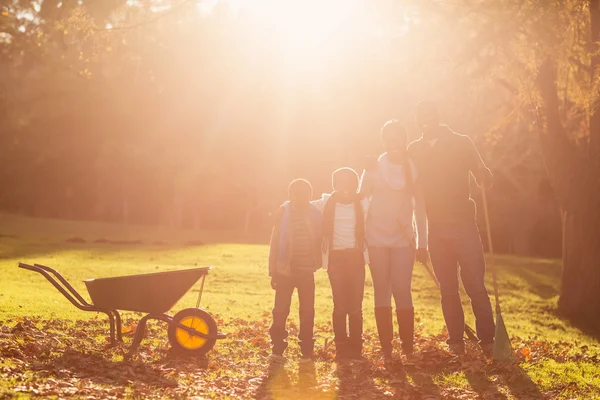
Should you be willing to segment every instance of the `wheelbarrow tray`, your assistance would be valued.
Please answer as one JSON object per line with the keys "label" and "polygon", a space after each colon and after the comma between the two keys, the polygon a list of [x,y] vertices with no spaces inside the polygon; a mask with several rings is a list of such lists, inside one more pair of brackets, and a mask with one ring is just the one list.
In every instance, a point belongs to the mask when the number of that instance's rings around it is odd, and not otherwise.
{"label": "wheelbarrow tray", "polygon": [[106,309],[122,310],[154,314],[160,314],[168,312],[192,286],[202,277],[208,274],[210,267],[199,268],[153,273],[104,278],[90,279],[84,281],[94,306]]}

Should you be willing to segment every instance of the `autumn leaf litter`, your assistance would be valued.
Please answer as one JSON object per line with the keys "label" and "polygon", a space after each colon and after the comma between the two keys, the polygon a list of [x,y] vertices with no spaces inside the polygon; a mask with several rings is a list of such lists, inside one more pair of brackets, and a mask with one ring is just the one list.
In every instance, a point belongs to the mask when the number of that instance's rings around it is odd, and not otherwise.
{"label": "autumn leaf litter", "polygon": [[[42,397],[74,397],[92,399],[113,399],[129,397],[148,398],[329,398],[334,394],[343,399],[393,397],[403,399],[517,398],[521,399],[553,398],[556,392],[541,393],[521,369],[519,365],[536,363],[549,359],[564,362],[569,361],[599,363],[599,358],[585,346],[578,348],[567,342],[552,343],[534,339],[513,338],[515,362],[500,364],[485,360],[474,346],[469,347],[468,356],[461,359],[454,357],[445,350],[442,336],[426,337],[416,333],[416,347],[420,350],[414,360],[404,360],[404,365],[388,366],[377,358],[377,337],[372,331],[365,332],[365,363],[341,367],[334,362],[334,347],[329,326],[316,326],[317,347],[314,373],[299,372],[297,346],[291,339],[287,369],[271,379],[267,378],[269,347],[267,331],[269,320],[267,314],[259,321],[234,319],[218,324],[229,333],[229,338],[218,342],[206,358],[191,358],[176,354],[168,347],[165,324],[151,324],[144,340],[136,353],[129,359],[125,356],[139,316],[129,315],[124,318],[123,332],[127,343],[113,348],[106,339],[108,324],[100,318],[82,321],[50,320],[23,318],[5,323],[0,328],[0,376],[12,392]],[[453,384],[452,376],[466,376],[471,385]],[[290,337],[297,335],[297,327],[291,323]],[[445,381],[435,377],[448,377]]]}

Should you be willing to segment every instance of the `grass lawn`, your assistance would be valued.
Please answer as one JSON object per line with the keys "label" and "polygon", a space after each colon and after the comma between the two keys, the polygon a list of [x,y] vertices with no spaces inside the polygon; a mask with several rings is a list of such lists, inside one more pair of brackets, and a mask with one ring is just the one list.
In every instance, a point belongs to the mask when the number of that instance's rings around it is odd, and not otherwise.
{"label": "grass lawn", "polygon": [[[485,362],[474,346],[464,360],[454,359],[445,351],[443,325],[438,291],[422,267],[416,265],[413,280],[413,295],[418,323],[417,347],[421,350],[421,360],[396,370],[388,370],[378,361],[371,280],[368,276],[364,304],[367,365],[339,371],[334,362],[330,319],[332,304],[326,273],[318,271],[316,296],[317,382],[309,386],[298,374],[297,323],[297,299],[292,305],[289,358],[286,375],[272,382],[262,379],[266,369],[269,346],[267,332],[273,298],[266,271],[267,246],[260,244],[230,244],[245,239],[223,232],[196,232],[101,224],[37,220],[0,215],[0,398],[54,397],[77,396],[84,398],[240,398],[375,398],[394,397],[403,399],[472,398],[509,399],[545,398],[586,399],[600,398],[599,343],[554,314],[560,274],[559,261],[502,257],[497,259],[504,319],[517,356],[514,363],[500,364]],[[230,334],[203,359],[181,359],[170,352],[164,323],[154,323],[135,356],[124,362],[125,347],[107,347],[108,326],[105,315],[81,312],[74,307],[40,275],[17,268],[18,261],[48,265],[58,269],[80,292],[87,294],[82,279],[163,271],[210,265],[214,267],[207,279],[201,305],[218,319],[220,329]],[[198,287],[194,287],[171,311],[195,306]],[[95,243],[96,239],[143,241],[142,245]],[[125,331],[131,330],[141,314],[125,313]],[[73,237],[84,239],[85,243],[66,242]],[[475,326],[468,311],[468,324]]]}

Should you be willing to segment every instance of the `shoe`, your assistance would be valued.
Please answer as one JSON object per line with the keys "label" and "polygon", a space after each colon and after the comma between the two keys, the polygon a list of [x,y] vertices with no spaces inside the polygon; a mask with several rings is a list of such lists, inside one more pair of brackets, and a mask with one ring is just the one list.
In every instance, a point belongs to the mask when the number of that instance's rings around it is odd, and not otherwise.
{"label": "shoe", "polygon": [[375,316],[378,334],[382,352],[384,359],[392,359],[392,354],[393,348],[392,344],[393,334],[393,326],[392,307],[375,307]]}
{"label": "shoe", "polygon": [[414,307],[398,309],[397,308],[396,312],[398,327],[398,331],[401,342],[401,346],[404,354],[408,356],[412,354],[414,350]]}
{"label": "shoe", "polygon": [[458,356],[462,356],[466,354],[465,350],[465,346],[464,343],[457,343],[453,344],[449,344],[449,350],[453,355]]}
{"label": "shoe", "polygon": [[494,342],[490,342],[486,343],[480,343],[480,346],[485,357],[488,358],[492,358],[494,353]]}

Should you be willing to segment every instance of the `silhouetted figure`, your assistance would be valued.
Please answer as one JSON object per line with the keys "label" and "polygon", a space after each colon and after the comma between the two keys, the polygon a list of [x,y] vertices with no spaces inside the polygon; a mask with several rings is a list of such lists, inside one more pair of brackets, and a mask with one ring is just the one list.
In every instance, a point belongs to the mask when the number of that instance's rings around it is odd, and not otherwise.
{"label": "silhouetted figure", "polygon": [[359,179],[358,174],[351,168],[340,168],[332,174],[333,193],[323,195],[321,199],[311,202],[323,212],[323,266],[327,271],[332,290],[333,306],[332,320],[336,350],[336,361],[355,360],[362,360],[362,341],[363,325],[362,304],[364,295],[366,254],[365,221],[368,209],[369,200],[358,195]]}
{"label": "silhouetted figure", "polygon": [[315,289],[314,272],[321,267],[321,212],[310,201],[312,197],[312,188],[308,180],[296,179],[289,184],[289,201],[283,204],[278,211],[270,242],[269,271],[271,278],[271,286],[275,291],[275,295],[272,324],[269,331],[272,343],[271,365],[277,366],[285,363],[283,355],[288,345],[286,341],[288,335],[286,324],[294,290],[298,289],[300,329],[299,327],[299,339],[302,356],[301,363],[312,363],[314,348],[313,330],[314,326],[314,312]]}
{"label": "silhouetted figure", "polygon": [[476,223],[476,206],[470,195],[470,173],[476,178],[478,185],[491,185],[493,175],[485,165],[470,138],[453,132],[449,127],[440,124],[437,106],[431,102],[422,102],[417,105],[416,115],[418,124],[422,132],[422,137],[409,145],[409,153],[416,164],[420,173],[427,214],[429,233],[429,250],[434,270],[440,285],[442,308],[449,335],[448,344],[451,350],[457,354],[464,354],[464,337],[465,321],[459,293],[458,269],[460,265],[460,276],[465,289],[471,300],[472,308],[475,315],[477,335],[485,352],[493,351],[493,345],[495,328],[490,300],[484,281],[486,267],[480,235]]}
{"label": "silhouetted figure", "polygon": [[402,349],[407,356],[413,353],[414,333],[414,311],[411,293],[411,280],[415,257],[415,252],[410,244],[414,239],[413,218],[416,222],[419,252],[423,252],[427,247],[427,231],[424,204],[419,193],[419,173],[415,165],[408,157],[406,150],[408,137],[406,128],[396,121],[389,121],[381,129],[381,138],[386,152],[363,172],[360,193],[371,200],[366,225],[366,231],[371,273],[373,280],[376,324],[384,358],[388,361],[392,359],[393,315],[391,301],[393,295],[395,301],[399,335],[402,342]]}

